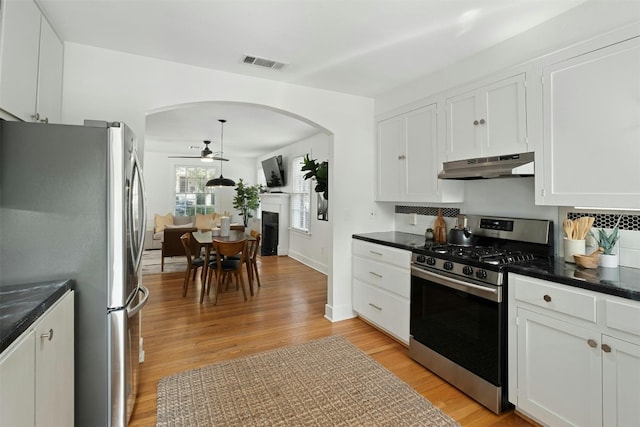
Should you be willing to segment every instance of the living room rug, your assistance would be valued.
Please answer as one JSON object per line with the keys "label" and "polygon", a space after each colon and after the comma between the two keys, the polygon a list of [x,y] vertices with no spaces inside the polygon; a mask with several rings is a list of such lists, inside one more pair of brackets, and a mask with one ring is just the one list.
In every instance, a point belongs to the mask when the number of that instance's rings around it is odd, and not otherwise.
{"label": "living room rug", "polygon": [[457,422],[444,413],[376,361],[339,335],[264,352],[199,368],[162,378],[158,383],[157,400],[157,426],[459,426]]}
{"label": "living room rug", "polygon": [[[161,268],[162,250],[144,250],[142,258],[142,271],[143,275],[148,274],[153,274],[162,273]],[[186,272],[187,262],[185,256],[177,256],[175,257],[166,257],[165,259],[164,272]]]}

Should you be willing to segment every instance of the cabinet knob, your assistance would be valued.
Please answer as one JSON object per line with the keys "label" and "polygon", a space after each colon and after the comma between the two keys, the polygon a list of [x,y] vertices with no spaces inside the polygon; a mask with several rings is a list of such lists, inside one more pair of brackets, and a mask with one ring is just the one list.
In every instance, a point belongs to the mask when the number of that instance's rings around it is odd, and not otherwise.
{"label": "cabinet knob", "polygon": [[612,349],[611,348],[610,346],[606,344],[602,344],[601,348],[604,352],[609,353],[610,353]]}
{"label": "cabinet knob", "polygon": [[407,157],[404,155],[399,155],[398,158],[399,160],[403,160]]}
{"label": "cabinet knob", "polygon": [[591,348],[595,348],[597,347],[597,343],[596,341],[592,339],[588,339],[587,342],[587,343]]}
{"label": "cabinet knob", "polygon": [[47,339],[50,341],[52,340],[54,332],[53,329],[51,329],[46,333],[44,333],[40,335],[40,338],[43,339]]}
{"label": "cabinet knob", "polygon": [[479,123],[479,121],[478,120],[474,120],[473,125],[477,126]]}
{"label": "cabinet knob", "polygon": [[481,124],[485,124],[486,123],[485,119],[480,119],[479,123]]}
{"label": "cabinet knob", "polygon": [[545,294],[543,297],[544,301],[547,302],[551,302],[552,298],[548,295]]}

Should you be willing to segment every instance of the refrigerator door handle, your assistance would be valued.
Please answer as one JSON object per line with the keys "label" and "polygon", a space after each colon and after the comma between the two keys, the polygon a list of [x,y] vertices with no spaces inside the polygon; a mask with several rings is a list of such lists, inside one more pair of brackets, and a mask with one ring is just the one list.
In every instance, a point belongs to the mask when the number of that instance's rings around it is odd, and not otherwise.
{"label": "refrigerator door handle", "polygon": [[[141,226],[138,241],[131,245],[132,251],[135,247],[138,251],[132,254],[134,262],[135,271],[139,270],[141,264],[144,247],[144,243],[147,220],[147,209],[145,197],[146,193],[144,179],[137,154],[135,148],[132,153],[132,174],[131,185],[133,186],[136,181],[135,177],[139,182],[141,191],[139,195],[141,198],[141,202],[140,206],[142,207],[141,218]],[[133,228],[134,227],[133,223],[134,219],[133,217],[134,211],[133,207],[134,201],[133,199],[134,191],[130,191],[129,194],[130,222],[132,230],[130,230],[130,234],[134,239],[135,234]]]}
{"label": "refrigerator door handle", "polygon": [[136,315],[146,304],[148,300],[149,294],[149,290],[145,287],[141,285],[138,289],[138,292],[141,292],[143,295],[141,300],[133,307],[127,307],[127,314],[129,318],[130,318]]}

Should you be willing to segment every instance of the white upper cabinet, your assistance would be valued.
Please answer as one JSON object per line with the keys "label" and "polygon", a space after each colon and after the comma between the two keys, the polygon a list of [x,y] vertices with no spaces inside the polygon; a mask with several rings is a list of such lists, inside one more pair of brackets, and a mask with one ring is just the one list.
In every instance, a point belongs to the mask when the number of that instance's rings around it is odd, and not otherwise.
{"label": "white upper cabinet", "polygon": [[445,104],[446,112],[446,141],[443,160],[447,161],[532,151],[527,141],[526,83],[525,74],[523,73],[463,93],[448,97]]}
{"label": "white upper cabinet", "polygon": [[453,182],[443,182],[437,179],[438,167],[438,123],[437,104],[431,104],[378,122],[377,129],[378,140],[377,161],[377,201],[410,201],[419,202],[442,201],[461,201],[463,197],[463,188],[461,183]]}
{"label": "white upper cabinet", "polygon": [[63,45],[34,2],[22,0],[5,0],[0,3],[1,19],[0,58],[0,108],[23,121],[40,121],[59,122],[62,87]]}
{"label": "white upper cabinet", "polygon": [[546,205],[579,206],[640,209],[640,184],[638,178],[640,159],[640,36],[577,55],[575,51],[568,51],[563,59],[543,67],[543,161],[542,182],[537,182],[536,203]]}

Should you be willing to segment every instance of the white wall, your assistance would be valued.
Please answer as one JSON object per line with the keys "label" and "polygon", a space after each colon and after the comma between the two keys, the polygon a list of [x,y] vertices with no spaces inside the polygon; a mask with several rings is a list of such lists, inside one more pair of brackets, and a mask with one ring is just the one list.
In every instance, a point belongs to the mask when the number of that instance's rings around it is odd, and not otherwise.
{"label": "white wall", "polygon": [[[289,256],[313,268],[326,274],[328,270],[328,254],[331,240],[330,236],[333,214],[332,198],[330,193],[329,200],[329,221],[321,221],[317,219],[317,200],[316,193],[312,191],[311,204],[311,211],[310,232],[307,234],[291,230],[289,234]],[[309,154],[311,159],[316,159],[320,162],[331,159],[332,136],[320,133],[269,153],[258,158],[255,168],[260,167],[260,162],[265,159],[277,155],[282,155],[286,176],[286,186],[278,189],[284,192],[290,192],[294,167],[299,169],[301,165],[292,165],[292,159]],[[330,161],[329,168],[332,166]]]}
{"label": "white wall", "polygon": [[[147,196],[147,220],[148,228],[152,228],[154,214],[163,215],[173,211],[175,192],[175,166],[204,166],[217,168],[216,176],[220,175],[219,166],[213,163],[204,164],[197,159],[183,159],[167,158],[171,154],[158,152],[151,152],[147,150],[144,154],[144,174]],[[255,169],[253,160],[244,158],[234,158],[233,161],[226,162],[223,166],[223,175],[237,182],[241,178],[250,185],[255,183]],[[241,223],[242,219],[238,212],[233,208],[233,199],[235,195],[235,187],[213,188],[216,194],[215,203],[215,211],[221,213],[227,211],[232,213],[232,222]]]}
{"label": "white wall", "polygon": [[[333,134],[333,143],[329,182],[332,206],[328,248],[328,298],[325,314],[330,320],[339,320],[354,316],[351,301],[351,237],[354,232],[375,231],[383,227],[379,217],[370,215],[370,209],[373,204],[374,104],[372,99],[216,71],[65,42],[62,118],[65,123],[81,124],[85,118],[123,121],[129,124],[139,138],[145,139],[145,113],[163,108],[187,103],[217,101],[242,102],[271,108],[307,119]],[[362,162],[357,173],[353,173],[353,160],[357,158]]]}
{"label": "white wall", "polygon": [[523,64],[543,56],[604,33],[618,29],[622,26],[640,20],[640,2],[624,0],[592,0],[582,4],[555,18],[513,38],[449,66],[391,90],[376,97],[376,114],[381,114],[407,104],[454,87],[486,77],[501,70]]}

